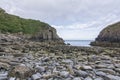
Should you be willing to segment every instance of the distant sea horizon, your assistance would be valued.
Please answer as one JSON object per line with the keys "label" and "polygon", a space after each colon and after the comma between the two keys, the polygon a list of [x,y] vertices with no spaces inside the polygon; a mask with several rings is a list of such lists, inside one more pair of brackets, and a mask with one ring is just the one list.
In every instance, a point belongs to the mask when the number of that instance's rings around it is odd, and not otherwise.
{"label": "distant sea horizon", "polygon": [[67,44],[70,44],[72,46],[83,46],[90,47],[90,43],[95,40],[65,40],[66,45]]}

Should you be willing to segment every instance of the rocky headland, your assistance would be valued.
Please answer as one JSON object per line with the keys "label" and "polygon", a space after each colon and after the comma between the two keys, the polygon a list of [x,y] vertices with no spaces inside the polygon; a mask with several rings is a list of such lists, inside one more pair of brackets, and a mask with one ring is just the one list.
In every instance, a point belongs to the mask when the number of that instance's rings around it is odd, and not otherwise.
{"label": "rocky headland", "polygon": [[[11,22],[14,19],[12,14],[12,19],[5,11],[1,9],[0,12],[0,17],[1,17],[1,14],[3,18],[2,18],[0,18],[0,28],[1,31],[0,36],[0,80],[120,80],[120,49],[118,48],[111,48],[105,47],[107,48],[101,47],[80,47],[65,45],[63,40],[56,34],[56,30],[47,24],[47,28],[45,23],[38,21],[37,23],[30,20],[30,22],[24,21],[28,24],[21,23],[23,24],[19,23],[20,22],[25,20],[27,19],[18,20],[18,21],[19,25],[18,24],[12,25],[15,23],[14,21],[9,23],[4,23],[4,20],[8,20],[8,15]],[[35,26],[36,24],[37,32],[35,29],[35,32],[30,32],[31,28],[25,26],[32,26],[30,25]],[[15,29],[15,25],[19,27],[16,27],[21,29]],[[16,20],[21,18],[17,18],[14,16]],[[21,27],[20,24],[23,26],[25,27]],[[3,17],[3,13],[4,15],[7,14]],[[41,23],[43,24],[45,25],[41,25]],[[35,28],[31,29],[34,30]],[[37,28],[40,27],[39,29]]]}
{"label": "rocky headland", "polygon": [[117,23],[107,26],[106,28],[102,30],[94,42],[91,43],[91,45],[96,46],[111,47],[120,47],[120,22],[117,22]]}
{"label": "rocky headland", "polygon": [[58,36],[56,32],[56,29],[52,27],[48,24],[40,21],[38,20],[27,19],[21,18],[18,16],[12,15],[7,13],[2,9],[0,7],[0,32],[5,34],[9,34],[8,33],[16,35],[20,37],[21,36],[22,38],[31,40],[36,41],[54,41],[60,43],[64,43],[63,39]]}

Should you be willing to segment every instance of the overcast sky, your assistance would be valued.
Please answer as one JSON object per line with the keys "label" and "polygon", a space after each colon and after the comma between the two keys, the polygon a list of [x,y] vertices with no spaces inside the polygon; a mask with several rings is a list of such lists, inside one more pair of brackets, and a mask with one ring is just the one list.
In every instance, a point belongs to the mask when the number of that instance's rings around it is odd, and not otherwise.
{"label": "overcast sky", "polygon": [[57,31],[60,37],[61,37],[64,39],[78,39],[82,40],[87,39],[95,39],[95,38],[104,27],[106,27],[106,25],[112,24],[112,23],[120,21],[120,0],[0,0],[0,7],[6,10],[8,13],[13,14],[26,18],[30,18],[39,20],[48,23],[57,29]]}

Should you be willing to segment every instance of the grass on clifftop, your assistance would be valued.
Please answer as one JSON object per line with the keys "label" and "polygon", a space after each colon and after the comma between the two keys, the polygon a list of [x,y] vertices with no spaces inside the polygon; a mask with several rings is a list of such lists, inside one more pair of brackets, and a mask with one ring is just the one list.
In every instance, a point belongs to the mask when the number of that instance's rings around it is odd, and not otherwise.
{"label": "grass on clifftop", "polygon": [[23,32],[25,34],[34,34],[39,31],[45,29],[47,29],[49,25],[43,22],[41,22],[38,20],[27,19],[21,18],[17,16],[12,15],[7,13],[2,9],[0,7],[0,32],[5,33],[7,32],[12,33]]}

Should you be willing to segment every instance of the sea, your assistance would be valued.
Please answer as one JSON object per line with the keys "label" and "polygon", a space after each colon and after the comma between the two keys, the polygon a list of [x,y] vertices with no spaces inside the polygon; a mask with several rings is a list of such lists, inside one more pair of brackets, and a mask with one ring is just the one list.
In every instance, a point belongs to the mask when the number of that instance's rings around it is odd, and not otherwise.
{"label": "sea", "polygon": [[66,45],[67,44],[70,44],[72,46],[81,46],[90,47],[90,43],[95,40],[65,40]]}

